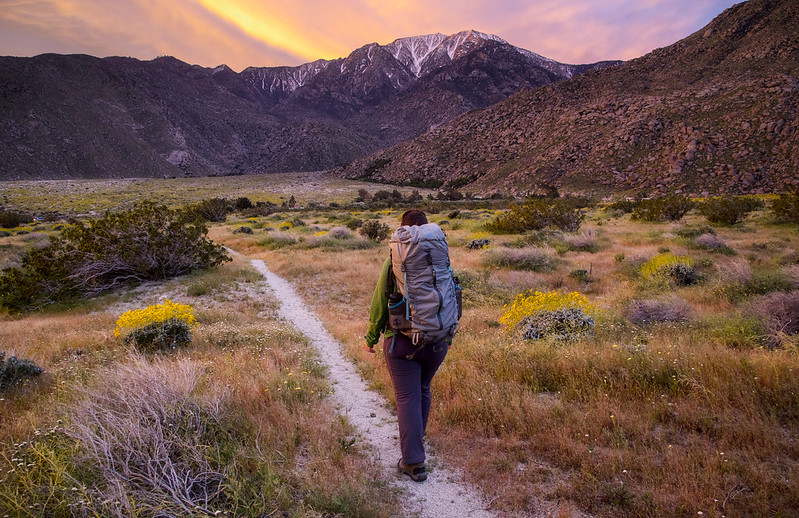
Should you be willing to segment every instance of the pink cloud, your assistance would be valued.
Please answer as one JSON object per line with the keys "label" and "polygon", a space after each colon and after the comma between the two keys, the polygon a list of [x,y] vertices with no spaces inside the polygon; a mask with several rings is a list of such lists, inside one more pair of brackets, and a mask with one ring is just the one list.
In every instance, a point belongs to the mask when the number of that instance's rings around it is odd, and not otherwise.
{"label": "pink cloud", "polygon": [[511,43],[559,61],[581,63],[610,59],[629,59],[674,42],[696,30],[735,1],[729,0],[562,0],[502,0],[496,3],[474,0],[398,0],[386,3],[380,0],[299,1],[253,0],[174,0],[166,3],[150,0],[36,0],[5,0],[0,15],[0,54],[31,55],[43,52],[84,53],[95,55],[128,55],[146,60],[166,53],[188,62],[211,67],[224,62],[238,71],[247,66],[295,65],[316,59],[340,57],[369,42],[388,43],[396,38],[436,32],[452,33],[469,28],[497,34]]}

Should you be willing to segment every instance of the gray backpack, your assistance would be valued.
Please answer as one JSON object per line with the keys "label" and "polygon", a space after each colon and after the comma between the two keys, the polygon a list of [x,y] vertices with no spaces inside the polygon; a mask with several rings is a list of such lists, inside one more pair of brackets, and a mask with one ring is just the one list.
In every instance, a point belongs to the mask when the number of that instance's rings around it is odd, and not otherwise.
{"label": "gray backpack", "polygon": [[[457,281],[450,267],[449,252],[445,234],[434,222],[419,226],[401,226],[389,240],[393,275],[389,275],[389,326],[411,337],[415,346],[451,340],[457,330],[460,311]],[[400,293],[393,293],[392,276]]]}

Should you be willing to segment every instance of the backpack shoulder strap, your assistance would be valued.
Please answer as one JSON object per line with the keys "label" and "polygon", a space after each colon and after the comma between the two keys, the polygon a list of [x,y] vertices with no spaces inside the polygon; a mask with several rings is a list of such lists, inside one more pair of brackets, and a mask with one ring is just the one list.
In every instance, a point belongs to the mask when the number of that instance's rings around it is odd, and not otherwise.
{"label": "backpack shoulder strap", "polygon": [[386,287],[386,297],[392,294],[396,289],[396,283],[393,271],[393,258],[390,253],[391,264],[390,264],[387,278]]}

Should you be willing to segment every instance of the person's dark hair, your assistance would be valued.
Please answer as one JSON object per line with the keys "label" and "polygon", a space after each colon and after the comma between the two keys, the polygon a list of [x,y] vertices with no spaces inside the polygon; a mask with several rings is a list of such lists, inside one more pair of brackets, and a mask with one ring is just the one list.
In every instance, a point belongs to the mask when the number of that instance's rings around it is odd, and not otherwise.
{"label": "person's dark hair", "polygon": [[429,223],[424,212],[420,210],[416,209],[412,209],[407,211],[402,215],[401,222],[401,226],[412,226],[416,225],[419,226]]}

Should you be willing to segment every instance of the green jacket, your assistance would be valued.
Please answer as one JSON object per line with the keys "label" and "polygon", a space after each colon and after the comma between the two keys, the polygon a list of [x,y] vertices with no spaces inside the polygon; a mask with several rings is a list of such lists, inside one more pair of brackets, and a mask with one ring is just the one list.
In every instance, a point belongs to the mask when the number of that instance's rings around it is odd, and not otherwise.
{"label": "green jacket", "polygon": [[373,347],[379,340],[381,332],[387,338],[393,337],[395,331],[387,327],[388,317],[388,300],[386,292],[388,279],[391,269],[391,259],[389,256],[384,263],[377,284],[373,293],[370,310],[369,326],[365,339],[368,346]]}

